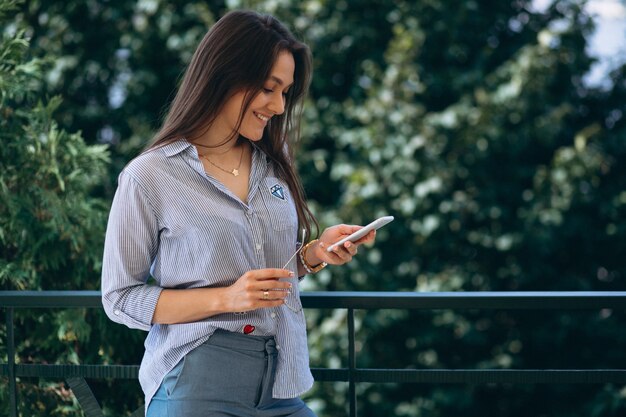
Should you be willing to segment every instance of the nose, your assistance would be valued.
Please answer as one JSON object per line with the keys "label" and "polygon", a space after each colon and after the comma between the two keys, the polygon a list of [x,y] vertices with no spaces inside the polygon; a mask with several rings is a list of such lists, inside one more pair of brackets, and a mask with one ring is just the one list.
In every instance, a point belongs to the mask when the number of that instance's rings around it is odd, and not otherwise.
{"label": "nose", "polygon": [[282,93],[277,93],[273,95],[268,107],[274,114],[279,115],[284,113],[285,109],[285,98]]}

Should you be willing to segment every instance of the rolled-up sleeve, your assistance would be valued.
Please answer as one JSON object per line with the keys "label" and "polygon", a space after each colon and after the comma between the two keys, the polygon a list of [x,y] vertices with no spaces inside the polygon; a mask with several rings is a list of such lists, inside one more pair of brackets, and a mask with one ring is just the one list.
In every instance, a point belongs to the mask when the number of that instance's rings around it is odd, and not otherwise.
{"label": "rolled-up sleeve", "polygon": [[151,266],[156,256],[158,245],[159,223],[155,212],[142,188],[128,173],[122,172],[119,178],[118,188],[114,197],[107,226],[104,251],[101,282],[103,307],[110,319],[129,327],[149,331],[153,316],[162,288],[147,284]]}

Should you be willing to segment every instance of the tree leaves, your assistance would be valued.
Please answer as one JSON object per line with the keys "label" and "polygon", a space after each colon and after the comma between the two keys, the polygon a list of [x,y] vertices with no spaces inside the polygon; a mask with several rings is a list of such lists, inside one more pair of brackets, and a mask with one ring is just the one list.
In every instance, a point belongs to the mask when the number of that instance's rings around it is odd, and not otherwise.
{"label": "tree leaves", "polygon": [[[593,62],[585,47],[593,25],[582,0],[559,0],[539,13],[529,0],[507,2],[393,1],[360,0],[331,2],[258,0],[218,2],[58,2],[41,0],[25,3],[0,47],[1,116],[0,191],[3,203],[0,207],[0,284],[25,289],[40,282],[43,288],[95,288],[106,209],[119,171],[149,139],[188,59],[208,27],[228,9],[243,7],[274,13],[311,44],[315,68],[310,98],[304,109],[303,139],[297,159],[310,201],[323,226],[340,222],[364,224],[383,214],[393,214],[397,220],[379,231],[375,246],[362,249],[354,261],[343,268],[329,268],[303,283],[308,289],[409,291],[624,290],[626,238],[626,141],[626,67],[615,68],[609,89],[588,88],[583,81]],[[595,366],[589,358],[596,355],[606,367],[621,367],[623,315],[590,312],[584,318],[570,313],[452,312],[386,312],[370,312],[359,318],[360,366],[436,367]],[[461,387],[384,386],[360,385],[360,415],[577,415],[621,415],[620,387]],[[308,311],[312,363],[316,366],[346,366],[344,312],[329,313]],[[93,335],[111,342],[106,345],[82,337],[90,331],[72,316],[61,338],[96,345],[100,360],[134,361],[141,353],[140,335],[119,329],[108,333],[103,322],[87,316]],[[310,395],[324,416],[344,413],[345,385],[318,384]],[[111,145],[111,164],[103,145]],[[62,94],[63,101],[44,99]],[[601,332],[603,349],[594,336]]]}

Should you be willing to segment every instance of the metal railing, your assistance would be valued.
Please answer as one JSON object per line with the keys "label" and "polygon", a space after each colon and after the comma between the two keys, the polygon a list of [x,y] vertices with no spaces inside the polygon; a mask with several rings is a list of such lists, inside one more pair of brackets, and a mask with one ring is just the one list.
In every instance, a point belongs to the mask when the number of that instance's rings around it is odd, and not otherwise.
{"label": "metal railing", "polygon": [[[563,369],[559,370],[463,369],[372,369],[358,368],[356,364],[355,319],[354,310],[396,309],[423,310],[443,309],[562,310],[626,309],[626,292],[443,292],[439,293],[371,292],[303,292],[301,297],[304,308],[321,309],[347,309],[348,345],[348,367],[339,369],[313,368],[312,373],[317,381],[342,381],[348,383],[349,411],[351,417],[357,416],[356,384],[361,382],[382,383],[428,383],[432,384],[453,383],[477,384],[490,383],[520,383],[524,384],[547,383],[626,383],[626,369]],[[18,309],[51,308],[102,308],[100,293],[95,291],[0,291],[0,308],[6,310],[7,342],[7,363],[0,365],[0,375],[9,379],[10,416],[17,417],[17,377],[30,377],[65,378],[87,417],[94,417],[104,415],[84,378],[134,379],[138,376],[138,365],[65,365],[17,364],[15,358],[14,311]],[[132,416],[143,416],[143,408],[139,408]]]}

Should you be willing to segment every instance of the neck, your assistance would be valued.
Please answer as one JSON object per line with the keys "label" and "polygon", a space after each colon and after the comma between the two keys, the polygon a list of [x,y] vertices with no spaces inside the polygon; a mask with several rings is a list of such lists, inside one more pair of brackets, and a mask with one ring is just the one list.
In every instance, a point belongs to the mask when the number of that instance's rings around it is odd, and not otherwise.
{"label": "neck", "polygon": [[237,148],[240,142],[238,137],[234,137],[217,143],[213,143],[200,140],[196,140],[192,142],[198,149],[199,154],[208,155],[223,155]]}
{"label": "neck", "polygon": [[223,155],[235,148],[240,144],[239,135],[231,131],[229,132],[225,129],[221,129],[214,123],[197,136],[193,137],[191,141],[198,149],[201,154],[212,155]]}

